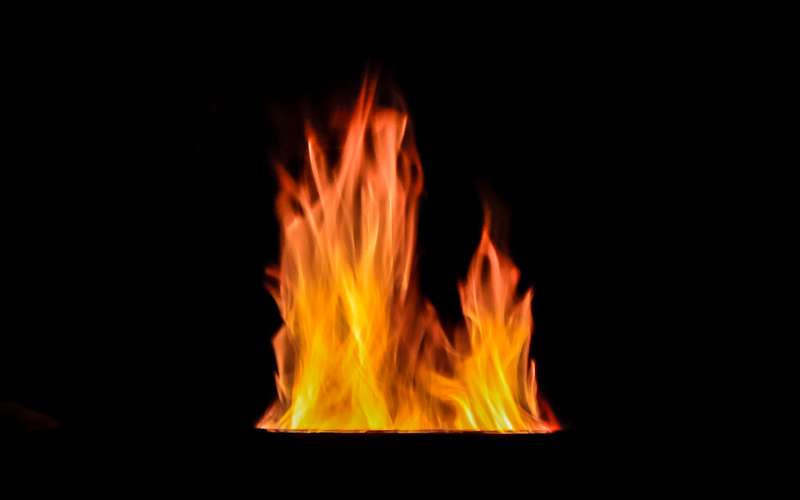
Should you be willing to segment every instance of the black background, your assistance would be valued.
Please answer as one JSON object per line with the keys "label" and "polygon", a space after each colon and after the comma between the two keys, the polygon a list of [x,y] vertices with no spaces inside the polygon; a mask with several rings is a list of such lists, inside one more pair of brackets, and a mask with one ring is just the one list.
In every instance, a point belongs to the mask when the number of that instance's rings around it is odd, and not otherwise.
{"label": "black background", "polygon": [[621,31],[582,17],[581,23],[519,20],[509,12],[498,19],[370,27],[282,25],[281,15],[263,19],[263,27],[170,21],[154,30],[108,23],[91,30],[61,26],[57,19],[8,39],[3,65],[2,144],[8,322],[3,331],[3,380],[1,397],[53,416],[74,429],[249,429],[275,396],[270,339],[281,323],[276,306],[262,285],[264,266],[278,261],[272,161],[296,147],[302,108],[327,107],[341,95],[355,95],[368,65],[395,83],[405,97],[425,173],[419,232],[421,286],[446,321],[459,321],[457,281],[463,278],[480,236],[482,213],[476,182],[487,183],[510,208],[510,253],[522,272],[520,288],[535,287],[532,356],[537,360],[540,389],[566,428],[601,432],[631,426],[648,418],[647,385],[637,367],[654,357],[652,337],[664,336],[663,315],[652,311],[670,242],[658,234],[666,210],[654,202],[670,182],[678,146],[695,139],[675,124],[695,60],[681,62],[682,71],[674,71],[672,39],[651,39],[647,24]]}

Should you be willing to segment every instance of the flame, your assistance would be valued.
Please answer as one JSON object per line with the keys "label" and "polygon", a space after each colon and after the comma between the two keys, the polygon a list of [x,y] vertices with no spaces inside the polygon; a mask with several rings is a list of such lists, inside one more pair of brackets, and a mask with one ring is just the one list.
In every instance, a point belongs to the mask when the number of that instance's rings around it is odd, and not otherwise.
{"label": "flame", "polygon": [[279,168],[281,188],[275,204],[283,236],[280,267],[266,270],[272,282],[268,287],[278,305],[285,323],[273,340],[278,368],[276,379],[278,397],[259,422],[257,427],[274,430],[323,431],[436,431],[463,430],[512,432],[550,432],[559,428],[548,407],[540,411],[535,382],[535,365],[528,355],[533,323],[531,311],[532,290],[518,298],[516,290],[520,273],[508,257],[497,250],[490,239],[488,210],[481,240],[464,283],[458,286],[466,324],[448,339],[431,304],[418,293],[414,254],[418,199],[422,186],[421,164],[408,130],[407,114],[375,104],[375,80],[367,80],[348,123],[337,166],[331,167],[312,129],[307,128],[307,171],[300,183]]}

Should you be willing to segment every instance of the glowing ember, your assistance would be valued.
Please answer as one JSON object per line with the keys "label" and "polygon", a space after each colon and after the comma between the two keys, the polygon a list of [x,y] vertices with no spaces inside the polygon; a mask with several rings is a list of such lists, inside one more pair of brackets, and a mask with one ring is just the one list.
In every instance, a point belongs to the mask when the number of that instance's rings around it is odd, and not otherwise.
{"label": "glowing ember", "polygon": [[276,284],[269,287],[286,322],[273,340],[278,365],[277,386],[279,397],[257,425],[271,430],[342,431],[392,430],[399,431],[432,431],[465,430],[512,432],[551,432],[559,426],[543,402],[537,400],[534,363],[527,357],[533,325],[530,290],[521,298],[516,295],[519,272],[509,258],[498,251],[489,238],[488,210],[481,242],[473,258],[466,281],[459,288],[466,325],[448,339],[431,304],[418,293],[414,256],[418,197],[422,187],[422,170],[412,139],[406,134],[407,116],[397,110],[380,108],[374,103],[375,81],[365,84],[348,125],[337,167],[329,166],[312,131],[308,131],[308,175],[299,183],[281,169],[281,189],[276,205],[282,231],[282,251],[280,268],[266,270]]}

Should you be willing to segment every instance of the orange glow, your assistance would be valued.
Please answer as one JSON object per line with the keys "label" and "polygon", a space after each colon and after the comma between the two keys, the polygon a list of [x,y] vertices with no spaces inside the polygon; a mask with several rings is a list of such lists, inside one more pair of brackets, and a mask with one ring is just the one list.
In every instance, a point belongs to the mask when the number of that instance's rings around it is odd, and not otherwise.
{"label": "orange glow", "polygon": [[458,286],[466,324],[448,338],[431,303],[420,295],[415,278],[414,254],[418,199],[422,186],[422,171],[416,149],[407,130],[408,116],[398,110],[379,107],[375,102],[375,81],[366,82],[349,121],[336,166],[330,165],[312,130],[307,131],[307,172],[299,182],[280,169],[281,190],[275,203],[283,237],[280,267],[266,270],[273,283],[270,287],[285,323],[273,340],[278,366],[276,381],[279,396],[257,425],[270,430],[324,431],[457,431],[550,432],[560,428],[546,405],[540,410],[535,381],[535,366],[528,353],[533,324],[531,310],[532,290],[520,297],[515,293],[520,270],[490,242],[488,210],[481,241],[464,282]]}

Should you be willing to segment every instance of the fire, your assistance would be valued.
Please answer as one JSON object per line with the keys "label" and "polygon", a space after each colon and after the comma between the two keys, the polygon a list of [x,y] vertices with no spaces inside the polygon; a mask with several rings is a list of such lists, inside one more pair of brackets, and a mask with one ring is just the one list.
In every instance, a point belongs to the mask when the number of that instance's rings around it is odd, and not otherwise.
{"label": "fire", "polygon": [[407,115],[399,110],[380,107],[375,103],[375,80],[366,81],[347,126],[338,162],[332,167],[312,129],[307,129],[307,173],[299,182],[280,169],[281,190],[275,203],[283,237],[280,267],[266,270],[272,282],[268,287],[279,307],[285,323],[273,340],[278,366],[276,381],[279,396],[257,425],[272,430],[325,431],[451,431],[550,432],[559,428],[548,408],[537,399],[534,362],[527,357],[532,330],[531,291],[520,297],[515,293],[520,273],[508,257],[497,250],[489,237],[488,209],[482,239],[459,291],[466,324],[447,337],[430,302],[420,295],[415,278],[414,254],[418,199],[422,186],[421,164],[409,133]]}

